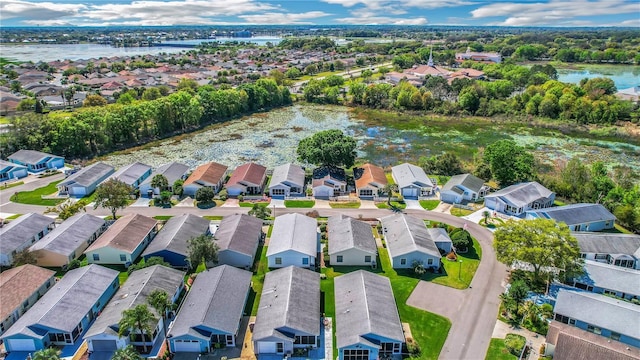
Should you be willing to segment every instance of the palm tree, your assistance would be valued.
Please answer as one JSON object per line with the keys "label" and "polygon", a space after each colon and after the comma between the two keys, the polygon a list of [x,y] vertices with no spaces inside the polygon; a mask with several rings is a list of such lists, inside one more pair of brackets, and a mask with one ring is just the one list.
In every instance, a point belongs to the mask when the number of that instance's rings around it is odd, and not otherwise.
{"label": "palm tree", "polygon": [[391,198],[393,194],[393,193],[398,191],[398,187],[397,184],[393,184],[389,183],[382,188],[382,192],[386,194],[387,194],[387,205],[390,206],[391,206]]}
{"label": "palm tree", "polygon": [[115,353],[111,359],[114,360],[142,360],[142,357],[138,354],[133,346],[129,345],[125,347],[118,349]]}
{"label": "palm tree", "polygon": [[152,323],[157,320],[151,312],[146,304],[141,304],[132,309],[122,311],[122,318],[119,323],[119,337],[129,333],[130,339],[138,331],[141,335],[145,354],[147,352],[147,348],[145,340],[145,334],[150,334],[153,332]]}
{"label": "palm tree", "polygon": [[261,205],[257,203],[255,204],[254,204],[251,210],[249,210],[248,214],[255,217],[263,220],[269,217],[272,211],[265,206],[261,206]]}
{"label": "palm tree", "polygon": [[491,214],[490,213],[488,210],[484,210],[486,211],[483,211],[482,215],[483,215],[485,221],[485,225],[489,225],[489,218]]}
{"label": "palm tree", "polygon": [[32,360],[60,360],[60,356],[61,351],[55,348],[46,348],[48,349],[44,349],[36,351],[31,357]]}
{"label": "palm tree", "polygon": [[161,315],[163,322],[163,333],[166,340],[167,330],[167,318],[168,312],[175,308],[175,304],[170,299],[168,294],[163,290],[159,289],[155,289],[148,295],[147,301],[157,312],[157,313]]}

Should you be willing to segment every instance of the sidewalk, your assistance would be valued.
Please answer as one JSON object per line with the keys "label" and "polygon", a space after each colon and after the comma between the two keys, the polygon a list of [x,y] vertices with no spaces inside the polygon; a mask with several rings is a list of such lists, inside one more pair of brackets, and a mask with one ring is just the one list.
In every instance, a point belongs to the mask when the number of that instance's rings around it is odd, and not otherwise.
{"label": "sidewalk", "polygon": [[504,339],[507,334],[511,333],[520,335],[525,337],[527,344],[531,344],[531,349],[529,359],[537,359],[540,357],[539,350],[541,345],[545,343],[545,336],[543,336],[521,327],[514,327],[499,320],[496,320],[496,324],[492,334],[492,338],[497,338]]}

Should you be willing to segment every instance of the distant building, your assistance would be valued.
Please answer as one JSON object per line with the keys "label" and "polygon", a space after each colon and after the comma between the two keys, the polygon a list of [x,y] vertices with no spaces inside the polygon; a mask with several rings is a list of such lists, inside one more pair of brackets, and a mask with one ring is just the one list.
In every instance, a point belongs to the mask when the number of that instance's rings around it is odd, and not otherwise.
{"label": "distant building", "polygon": [[204,187],[211,188],[215,194],[219,192],[223,185],[228,167],[224,165],[215,162],[211,162],[198,166],[183,183],[183,191],[184,195],[195,196],[197,190]]}
{"label": "distant building", "polygon": [[636,102],[640,100],[640,86],[636,86],[629,88],[620,90],[614,94],[616,97],[623,100],[635,101]]}
{"label": "distant building", "polygon": [[21,165],[14,163],[2,160],[0,160],[0,182],[9,181],[7,180],[19,179],[28,176],[28,172],[26,166]]}
{"label": "distant building", "polygon": [[128,165],[121,168],[108,178],[113,178],[118,180],[130,186],[134,189],[138,189],[141,183],[151,175],[152,171],[151,166],[138,162]]}
{"label": "distant building", "polygon": [[114,173],[114,167],[102,162],[98,162],[82,169],[66,178],[57,185],[60,194],[79,198],[87,196],[93,193],[99,184],[112,174]]}
{"label": "distant building", "polygon": [[266,180],[266,167],[255,163],[246,163],[236,168],[229,179],[226,185],[226,188],[229,196],[248,195],[254,195],[262,193]]}
{"label": "distant building", "polygon": [[[391,262],[394,269],[405,268],[413,268],[415,263],[420,263],[426,268],[439,269],[441,256],[436,240],[442,235],[438,229],[427,229],[423,221],[414,217],[402,214],[385,216],[381,220],[384,237]],[[443,244],[450,249],[451,243],[449,238],[448,244]]]}
{"label": "distant building", "polygon": [[592,260],[622,267],[640,270],[640,235],[628,234],[601,233],[583,232],[576,232],[572,234],[577,240],[581,255],[585,260]]}
{"label": "distant building", "polygon": [[9,161],[15,164],[25,166],[29,172],[36,173],[51,169],[58,169],[64,167],[64,157],[53,155],[33,150],[20,150],[8,157]]}
{"label": "distant building", "polygon": [[358,167],[353,168],[357,196],[362,199],[366,199],[370,200],[378,196],[380,191],[382,191],[388,183],[386,176],[383,169],[370,163],[368,163]]}
{"label": "distant building", "polygon": [[489,52],[472,52],[470,48],[468,47],[465,53],[456,53],[455,56],[457,62],[462,62],[466,60],[479,61],[484,62],[488,62],[501,63],[502,59],[501,55],[499,53]]}

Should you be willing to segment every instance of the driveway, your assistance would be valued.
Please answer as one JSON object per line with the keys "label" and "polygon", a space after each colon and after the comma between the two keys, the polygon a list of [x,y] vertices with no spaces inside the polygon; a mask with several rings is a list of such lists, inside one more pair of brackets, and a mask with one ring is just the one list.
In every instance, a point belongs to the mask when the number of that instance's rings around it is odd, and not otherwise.
{"label": "driveway", "polygon": [[225,202],[221,207],[231,207],[236,208],[240,207],[239,204],[239,200],[237,199],[228,198]]}
{"label": "driveway", "polygon": [[361,200],[361,204],[359,209],[373,209],[377,210],[378,209],[373,200]]}
{"label": "driveway", "polygon": [[271,200],[268,206],[270,208],[286,208],[285,203],[284,205],[285,200],[283,199],[277,199],[271,198]]}
{"label": "driveway", "polygon": [[313,209],[332,209],[330,205],[328,200],[322,200],[316,199],[314,204]]}
{"label": "driveway", "polygon": [[422,211],[426,210],[420,205],[419,200],[413,200],[405,199],[406,209],[419,210],[424,210]]}

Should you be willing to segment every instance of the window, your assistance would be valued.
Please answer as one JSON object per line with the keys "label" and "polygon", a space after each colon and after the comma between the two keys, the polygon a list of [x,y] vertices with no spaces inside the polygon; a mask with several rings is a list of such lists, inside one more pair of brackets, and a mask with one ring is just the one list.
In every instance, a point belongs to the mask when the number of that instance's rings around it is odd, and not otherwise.
{"label": "window", "polygon": [[315,345],[316,343],[316,341],[315,336],[295,336],[294,340],[294,344],[297,345]]}
{"label": "window", "polygon": [[401,258],[403,259],[400,259],[400,263],[401,265],[405,265],[407,264],[407,260],[405,258]]}
{"label": "window", "polygon": [[608,257],[608,255],[606,254],[595,254],[595,259],[598,260],[606,260]]}
{"label": "window", "polygon": [[283,343],[277,343],[276,346],[277,350],[275,351],[278,353],[282,353],[284,352],[284,348]]}
{"label": "window", "polygon": [[363,350],[357,349],[359,350],[344,350],[343,353],[343,359],[346,360],[368,360],[369,358],[369,351],[367,350]]}
{"label": "window", "polygon": [[275,260],[275,264],[277,265],[281,265],[282,263],[282,258],[278,257],[276,257]]}
{"label": "window", "polygon": [[93,260],[95,261],[99,261],[100,259],[100,258],[99,254],[94,253],[93,256]]}
{"label": "window", "polygon": [[427,264],[429,265],[433,265],[433,259],[429,258],[431,259],[428,259]]}
{"label": "window", "polygon": [[373,190],[371,189],[361,189],[360,192],[360,196],[373,196]]}
{"label": "window", "polygon": [[601,328],[592,325],[588,325],[587,327],[587,331],[600,335],[601,333]]}
{"label": "window", "polygon": [[610,338],[613,340],[620,340],[620,336],[621,336],[620,334],[615,332],[611,332]]}
{"label": "window", "polygon": [[127,261],[127,258],[125,254],[120,254],[120,261]]}
{"label": "window", "polygon": [[338,255],[336,258],[336,260],[338,263],[342,263],[343,261],[343,255]]}
{"label": "window", "polygon": [[366,256],[365,257],[365,263],[370,263],[372,258],[370,257],[372,256],[368,255]]}
{"label": "window", "polygon": [[303,258],[302,260],[302,264],[304,265],[308,265],[309,263],[309,258]]}
{"label": "window", "polygon": [[276,196],[281,195],[285,195],[285,189],[281,189],[275,188],[277,189],[272,189],[272,195]]}

